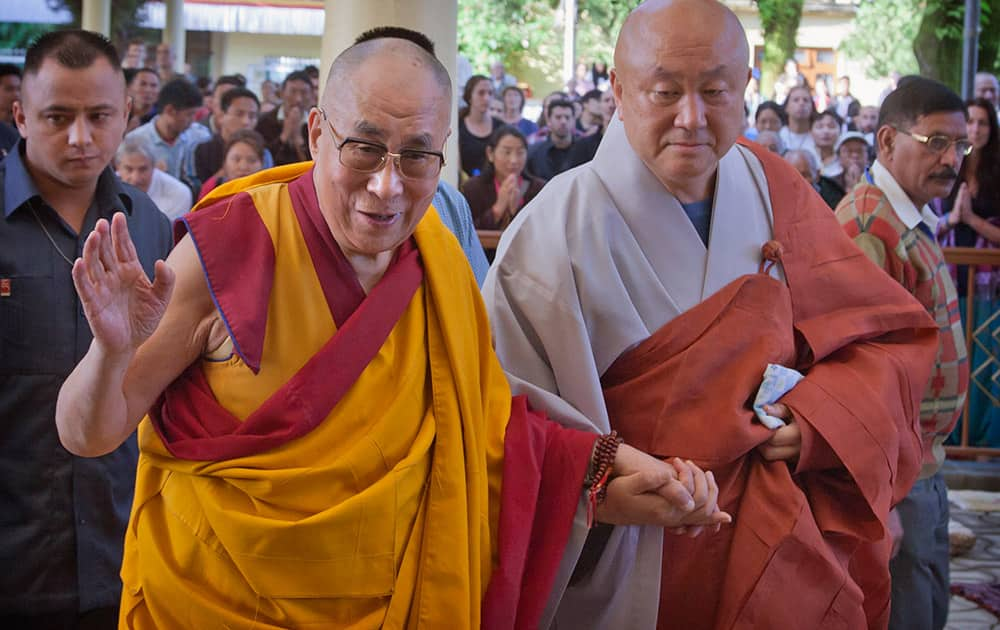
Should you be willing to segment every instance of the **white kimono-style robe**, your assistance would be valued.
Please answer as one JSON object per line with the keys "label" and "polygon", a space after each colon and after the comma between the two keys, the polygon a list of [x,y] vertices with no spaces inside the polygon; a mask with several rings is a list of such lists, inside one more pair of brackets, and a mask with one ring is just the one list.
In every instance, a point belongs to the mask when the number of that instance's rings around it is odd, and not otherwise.
{"label": "white kimono-style robe", "polygon": [[[741,275],[758,272],[762,245],[772,238],[772,213],[762,165],[748,149],[736,145],[720,160],[707,250],[678,201],[656,178],[631,148],[622,125],[616,118],[609,127],[593,161],[554,178],[505,231],[483,290],[493,328],[497,354],[516,394],[527,394],[532,405],[568,426],[604,433],[611,431],[600,380],[605,371],[622,354]],[[582,502],[541,627],[578,628],[655,628],[659,602],[663,530],[655,527],[616,527],[593,573],[571,587],[567,586],[587,535],[585,506]],[[783,280],[780,265],[770,273]]]}

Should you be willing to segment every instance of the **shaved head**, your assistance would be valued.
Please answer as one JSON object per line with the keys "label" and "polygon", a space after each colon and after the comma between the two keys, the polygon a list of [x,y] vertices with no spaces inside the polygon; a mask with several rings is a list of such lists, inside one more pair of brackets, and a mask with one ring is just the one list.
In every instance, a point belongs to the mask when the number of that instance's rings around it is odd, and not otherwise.
{"label": "shaved head", "polygon": [[721,57],[743,68],[749,68],[749,47],[744,29],[736,15],[725,5],[715,0],[647,0],[631,12],[621,28],[614,53],[614,62],[619,74],[634,64],[642,65],[649,62],[653,51],[665,47],[668,42],[674,48],[701,47],[707,43]]}
{"label": "shaved head", "polygon": [[733,12],[716,0],[649,0],[634,10],[624,22],[616,46],[611,81],[619,115],[631,147],[668,190],[684,203],[704,200],[710,196],[719,160],[732,148],[744,125],[743,94],[750,76],[748,43],[742,26]]}
{"label": "shaved head", "polygon": [[359,74],[371,71],[378,63],[389,63],[397,67],[401,64],[415,75],[422,73],[429,78],[437,85],[446,101],[450,103],[452,86],[450,77],[444,67],[434,56],[418,45],[408,40],[394,37],[384,37],[360,42],[347,48],[336,58],[331,66],[325,87],[333,89],[324,89],[324,104],[335,98],[338,92],[342,93],[344,88],[356,85]]}

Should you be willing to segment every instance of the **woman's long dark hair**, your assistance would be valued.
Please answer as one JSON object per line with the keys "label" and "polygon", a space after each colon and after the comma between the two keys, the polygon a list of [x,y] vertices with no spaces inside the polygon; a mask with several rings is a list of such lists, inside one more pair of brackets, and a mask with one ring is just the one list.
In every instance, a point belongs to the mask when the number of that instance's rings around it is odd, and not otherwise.
{"label": "woman's long dark hair", "polygon": [[[495,152],[499,143],[504,137],[511,136],[517,138],[524,146],[526,150],[528,146],[526,138],[516,127],[509,125],[504,125],[497,128],[490,136],[487,145],[490,150]],[[487,159],[481,174],[487,180],[491,181],[495,175],[495,168],[493,162]]]}
{"label": "woman's long dark hair", "polygon": [[[989,134],[987,142],[980,151],[979,161],[976,168],[975,177],[978,184],[977,204],[980,216],[984,218],[1000,218],[1000,127],[998,123],[996,110],[991,102],[983,98],[975,98],[966,101],[966,109],[976,107],[985,111],[989,126]],[[967,169],[969,161],[965,160],[960,168],[959,177],[948,198],[947,208],[953,207],[960,183],[968,179]]]}
{"label": "woman's long dark hair", "polygon": [[458,111],[458,117],[460,120],[465,118],[469,113],[471,106],[471,100],[472,94],[477,84],[481,81],[490,81],[489,77],[479,74],[471,76],[466,83],[463,90],[463,98],[465,105]]}

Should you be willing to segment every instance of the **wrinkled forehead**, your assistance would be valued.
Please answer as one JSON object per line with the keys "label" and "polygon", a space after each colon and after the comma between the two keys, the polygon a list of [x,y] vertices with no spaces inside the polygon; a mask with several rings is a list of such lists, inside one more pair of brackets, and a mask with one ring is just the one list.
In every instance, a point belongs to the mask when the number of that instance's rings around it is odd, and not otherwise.
{"label": "wrinkled forehead", "polygon": [[347,125],[359,130],[377,128],[379,136],[395,137],[427,135],[436,145],[444,144],[451,113],[451,104],[447,94],[429,72],[419,70],[406,72],[402,69],[363,63],[349,78],[341,90],[328,90],[329,96],[324,99],[324,108],[338,125]]}

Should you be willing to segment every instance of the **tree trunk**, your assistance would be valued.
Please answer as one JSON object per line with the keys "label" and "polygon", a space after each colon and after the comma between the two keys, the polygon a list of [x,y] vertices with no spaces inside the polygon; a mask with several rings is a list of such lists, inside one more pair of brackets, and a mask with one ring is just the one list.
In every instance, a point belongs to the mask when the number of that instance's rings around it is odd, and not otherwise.
{"label": "tree trunk", "polygon": [[[962,48],[960,36],[957,40],[954,34],[961,34],[963,25],[964,5],[963,0],[947,0],[928,5],[913,43],[913,49],[919,65],[921,75],[940,81],[960,94],[962,75]],[[961,6],[961,12],[954,11]]]}
{"label": "tree trunk", "polygon": [[782,72],[786,61],[793,58],[796,48],[796,35],[801,20],[803,0],[757,0],[764,40],[764,54],[762,63],[760,93],[769,95],[773,93],[773,85]]}

